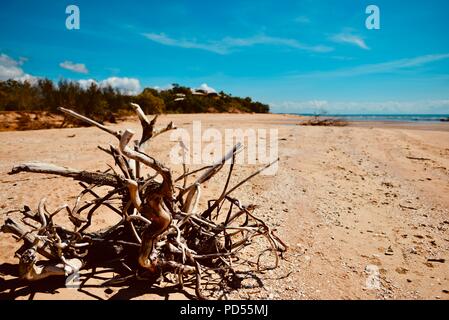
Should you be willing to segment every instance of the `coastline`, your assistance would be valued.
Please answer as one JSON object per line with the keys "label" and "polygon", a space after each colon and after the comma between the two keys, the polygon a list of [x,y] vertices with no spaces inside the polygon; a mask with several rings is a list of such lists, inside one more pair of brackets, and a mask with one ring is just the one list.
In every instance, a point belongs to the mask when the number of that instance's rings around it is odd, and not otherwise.
{"label": "coastline", "polygon": [[[360,114],[358,115],[326,115],[318,116],[318,119],[329,119],[340,120],[347,123],[347,126],[355,127],[376,128],[408,129],[415,130],[424,130],[449,131],[449,114],[434,114],[430,115],[418,114],[406,114],[394,115],[390,114],[382,115]],[[282,115],[290,117],[292,121],[298,119],[305,121],[317,118],[317,116],[310,114],[273,113],[273,115]]]}
{"label": "coastline", "polygon": [[347,125],[351,127],[374,128],[381,128],[400,129],[419,130],[438,131],[442,131],[449,132],[449,122],[421,122],[399,121],[349,121]]}
{"label": "coastline", "polygon": [[[47,112],[26,112],[4,111],[0,113],[0,132],[23,131],[33,130],[56,129],[60,128],[65,116],[56,113],[54,114]],[[449,131],[449,122],[437,121],[411,121],[389,120],[354,120],[342,118],[330,116],[322,116],[321,119],[341,119],[345,121],[349,127],[378,128],[404,129],[417,130],[444,131]],[[316,118],[311,115],[303,115],[283,113],[194,113],[172,114],[171,113],[159,115],[162,117],[193,117],[198,116],[198,118],[209,115],[218,115],[222,118],[228,117],[234,120],[238,120],[241,115],[250,115],[253,119],[252,121],[259,121],[256,119],[270,119],[271,124],[288,125],[300,125],[301,122]],[[117,117],[117,123],[123,123],[132,121],[133,116]],[[244,116],[246,122],[251,120]]]}
{"label": "coastline", "polygon": [[[323,116],[322,119],[341,119],[347,121],[347,127],[374,128],[406,129],[411,130],[441,131],[448,132],[449,130],[449,122],[441,121],[410,121],[388,120],[362,120],[364,121],[356,120],[347,120],[343,118]],[[290,124],[297,124],[296,121],[300,122],[309,120],[314,118],[314,116],[306,115],[282,114],[284,116],[289,118],[284,120]]]}

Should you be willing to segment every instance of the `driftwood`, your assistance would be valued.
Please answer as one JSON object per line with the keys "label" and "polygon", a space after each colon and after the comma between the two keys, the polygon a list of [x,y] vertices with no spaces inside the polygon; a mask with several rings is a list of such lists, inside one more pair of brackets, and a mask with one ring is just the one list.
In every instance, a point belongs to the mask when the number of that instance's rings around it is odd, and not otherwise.
{"label": "driftwood", "polygon": [[11,175],[16,174],[22,172],[28,172],[59,175],[66,177],[70,177],[76,180],[85,182],[91,184],[111,186],[116,187],[123,183],[121,177],[107,173],[89,172],[65,167],[61,167],[51,164],[35,162],[25,163],[18,165],[14,166],[9,174]]}
{"label": "driftwood", "polygon": [[305,121],[303,121],[298,125],[305,126],[326,126],[339,127],[343,127],[348,125],[348,122],[342,119],[326,118],[321,118],[317,116],[313,118]]}
{"label": "driftwood", "polygon": [[[197,298],[205,298],[205,286],[212,281],[218,284],[222,293],[238,287],[244,273],[240,271],[244,265],[255,272],[277,267],[281,254],[288,248],[264,221],[254,215],[255,205],[244,205],[231,195],[238,187],[269,166],[264,167],[234,186],[230,186],[235,157],[242,147],[239,143],[215,164],[190,172],[184,164],[184,173],[179,177],[173,179],[171,170],[163,164],[143,151],[143,146],[153,138],[176,127],[172,123],[159,130],[155,129],[156,116],[150,122],[137,104],[131,104],[138,116],[143,129],[142,136],[132,144],[134,133],[130,130],[116,131],[68,109],[60,108],[62,112],[97,127],[118,139],[118,146],[98,147],[113,158],[119,173],[113,168],[105,172],[91,172],[42,163],[27,163],[14,166],[10,174],[25,172],[52,174],[72,178],[78,181],[83,190],[77,197],[73,206],[65,204],[50,213],[44,197],[39,204],[36,213],[27,206],[21,211],[23,217],[20,223],[9,218],[1,228],[2,232],[11,233],[24,243],[16,253],[20,260],[19,267],[21,277],[28,280],[38,280],[51,276],[69,276],[83,268],[92,268],[101,265],[111,268],[119,275],[106,283],[119,283],[131,279],[159,279],[174,276],[181,287],[187,281],[194,282]],[[226,162],[231,162],[226,182],[218,198],[207,201],[208,207],[202,212],[197,211],[201,195],[201,185],[209,180],[223,168]],[[107,229],[91,232],[92,218],[100,207],[108,208],[120,216],[121,222]],[[252,260],[242,256],[243,249],[251,245],[257,236],[266,239],[267,248],[254,247],[257,253]],[[66,212],[74,227],[70,230],[54,223],[53,217],[61,212]],[[262,266],[261,257],[268,252],[273,256],[274,265]],[[143,177],[142,172],[143,165],[154,170],[154,175]],[[93,190],[99,187],[109,188],[105,195]],[[201,173],[194,181],[189,181],[194,173]],[[109,261],[119,262],[119,266]]]}
{"label": "driftwood", "polygon": [[408,156],[406,158],[411,160],[424,161],[431,161],[431,159],[427,158],[420,157]]}

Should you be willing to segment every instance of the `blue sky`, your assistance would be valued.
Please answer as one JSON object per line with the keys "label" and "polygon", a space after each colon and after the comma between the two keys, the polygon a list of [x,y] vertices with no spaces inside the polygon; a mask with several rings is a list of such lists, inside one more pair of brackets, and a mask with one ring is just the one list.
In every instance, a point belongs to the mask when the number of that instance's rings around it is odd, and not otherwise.
{"label": "blue sky", "polygon": [[[90,81],[113,85],[129,92],[137,92],[144,87],[168,87],[172,82],[196,88],[205,83],[211,87],[240,96],[248,96],[271,105],[272,112],[311,112],[322,110],[332,113],[449,113],[449,0],[410,1],[388,0],[341,0],[263,1],[144,1],[39,1],[2,1],[0,13],[0,78],[32,79],[36,77],[47,77],[54,80],[66,78],[86,84]],[[369,30],[365,27],[366,7],[372,3],[380,8],[381,30]],[[80,8],[80,30],[68,30],[65,25],[66,15],[65,10],[72,3]]]}

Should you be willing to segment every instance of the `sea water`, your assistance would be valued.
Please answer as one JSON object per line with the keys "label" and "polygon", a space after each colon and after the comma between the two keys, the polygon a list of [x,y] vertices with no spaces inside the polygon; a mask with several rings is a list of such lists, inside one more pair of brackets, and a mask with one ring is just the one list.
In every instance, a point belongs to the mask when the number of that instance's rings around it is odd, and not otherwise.
{"label": "sea water", "polygon": [[[338,118],[350,121],[384,121],[407,122],[440,122],[444,120],[449,122],[449,114],[327,114],[320,116],[325,118],[329,117],[334,118]],[[304,116],[316,116],[313,114],[297,114]]]}

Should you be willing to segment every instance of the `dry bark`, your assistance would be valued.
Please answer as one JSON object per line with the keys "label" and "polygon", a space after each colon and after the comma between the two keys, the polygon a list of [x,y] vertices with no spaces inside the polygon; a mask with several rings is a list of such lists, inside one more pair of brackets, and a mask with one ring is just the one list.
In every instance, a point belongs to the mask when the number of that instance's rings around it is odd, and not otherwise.
{"label": "dry bark", "polygon": [[[23,216],[22,224],[8,218],[0,231],[11,233],[24,243],[16,254],[20,257],[20,270],[22,278],[33,281],[52,276],[67,276],[83,268],[90,268],[105,264],[119,274],[118,278],[111,279],[108,283],[124,281],[131,278],[138,279],[174,275],[181,288],[186,281],[194,281],[198,298],[206,298],[204,288],[206,283],[215,281],[222,292],[238,287],[243,275],[240,266],[245,266],[254,271],[264,270],[259,258],[268,251],[273,255],[275,264],[269,268],[277,267],[280,256],[288,247],[279,239],[265,222],[254,215],[255,205],[244,206],[239,200],[229,196],[241,185],[269,166],[259,170],[233,187],[228,186],[234,167],[233,160],[242,147],[238,144],[216,163],[191,173],[184,164],[184,174],[174,180],[169,168],[143,151],[142,146],[156,136],[175,128],[172,123],[159,130],[155,129],[156,116],[150,122],[137,104],[132,104],[140,120],[143,130],[141,137],[134,146],[129,146],[134,134],[131,130],[115,131],[71,110],[60,108],[62,112],[97,127],[119,139],[118,147],[98,147],[112,156],[121,173],[91,172],[37,162],[21,164],[13,167],[11,174],[26,172],[52,174],[72,178],[79,181],[84,190],[78,195],[73,206],[64,204],[52,213],[48,211],[43,197],[35,213],[28,207],[21,211]],[[208,208],[202,212],[196,212],[201,195],[201,185],[210,179],[222,169],[226,161],[231,161],[227,179],[219,196],[208,201]],[[88,232],[93,216],[102,205],[120,215],[122,221],[106,230]],[[240,254],[257,236],[267,239],[268,247],[260,251],[256,260],[245,260]],[[66,211],[74,227],[71,231],[55,224],[53,218],[56,214]],[[141,165],[155,170],[155,176],[141,177]],[[97,193],[94,189],[101,186],[113,188],[103,195]],[[192,173],[205,171],[190,184],[188,180]],[[112,260],[121,262],[121,269],[111,263]],[[120,206],[110,200],[119,200]],[[130,163],[135,161],[135,170]],[[93,197],[88,201],[84,199],[88,196]],[[38,259],[38,254],[47,260]]]}

